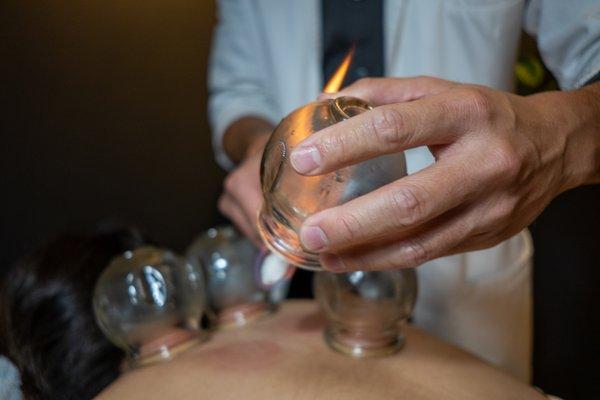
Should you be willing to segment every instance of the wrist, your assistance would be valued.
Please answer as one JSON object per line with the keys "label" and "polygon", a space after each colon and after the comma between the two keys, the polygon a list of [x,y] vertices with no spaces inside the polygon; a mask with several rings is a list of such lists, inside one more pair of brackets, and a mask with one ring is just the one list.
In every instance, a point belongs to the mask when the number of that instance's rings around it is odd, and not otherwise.
{"label": "wrist", "polygon": [[572,119],[572,124],[566,124],[567,129],[565,133],[566,137],[565,162],[564,167],[567,185],[566,190],[582,185],[600,182],[600,90],[597,84],[595,88],[583,88],[575,91],[565,92],[565,99],[568,94],[568,114]]}
{"label": "wrist", "polygon": [[538,102],[541,111],[540,115],[543,120],[543,130],[541,138],[541,147],[559,160],[561,166],[560,181],[557,194],[582,185],[600,181],[600,93],[584,89],[560,92],[558,91],[541,93],[530,97]]}
{"label": "wrist", "polygon": [[223,147],[227,155],[237,164],[244,159],[261,151],[270,136],[273,126],[265,120],[257,117],[242,117],[230,125],[227,129],[223,138]]}
{"label": "wrist", "polygon": [[590,167],[583,184],[596,184],[600,183],[600,82],[597,82],[581,89],[582,95],[582,101],[587,107],[590,118],[588,119],[584,133],[582,134],[583,138],[582,142],[584,147],[587,149],[589,164]]}

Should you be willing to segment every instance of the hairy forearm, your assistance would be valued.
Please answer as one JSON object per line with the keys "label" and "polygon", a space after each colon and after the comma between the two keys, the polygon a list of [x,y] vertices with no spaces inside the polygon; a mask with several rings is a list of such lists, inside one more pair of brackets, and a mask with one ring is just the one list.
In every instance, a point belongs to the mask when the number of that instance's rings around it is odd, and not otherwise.
{"label": "hairy forearm", "polygon": [[253,153],[263,147],[273,129],[273,125],[264,119],[252,116],[247,116],[239,119],[232,123],[226,130],[223,140],[223,146],[226,153],[233,161],[237,163],[243,159],[249,154]]}
{"label": "hairy forearm", "polygon": [[[563,182],[561,192],[582,185],[600,183],[600,83],[596,83],[574,91],[556,92],[547,92],[532,96],[531,99],[542,104],[540,116],[544,119],[545,129],[548,135],[559,135],[552,140],[559,144],[556,150],[562,152],[563,162]],[[544,141],[551,142],[548,136]]]}

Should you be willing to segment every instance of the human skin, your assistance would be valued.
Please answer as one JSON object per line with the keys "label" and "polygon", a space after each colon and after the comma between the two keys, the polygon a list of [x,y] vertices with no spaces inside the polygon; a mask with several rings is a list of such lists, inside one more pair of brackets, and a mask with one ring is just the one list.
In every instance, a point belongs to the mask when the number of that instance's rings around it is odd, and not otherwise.
{"label": "human skin", "polygon": [[257,229],[256,222],[258,211],[262,203],[259,172],[262,154],[273,127],[269,122],[257,117],[248,116],[239,119],[230,125],[225,133],[223,143],[224,149],[227,154],[237,165],[226,177],[222,194],[219,199],[218,204],[219,210],[232,221],[240,231],[257,245],[262,243]]}
{"label": "human skin", "polygon": [[160,399],[245,399],[249,400],[280,399],[308,400],[317,399],[391,399],[395,398],[418,399],[544,399],[539,392],[492,367],[468,353],[447,344],[415,328],[408,327],[405,348],[395,355],[381,358],[355,359],[337,353],[327,347],[323,339],[324,322],[315,302],[306,300],[287,301],[276,314],[262,318],[242,328],[217,331],[210,340],[177,356],[173,360],[127,372],[102,392],[98,398],[102,400],[115,399],[145,400]]}
{"label": "human skin", "polygon": [[340,206],[325,210],[307,218],[300,231],[301,242],[307,250],[319,253],[322,266],[332,271],[365,270],[412,267],[442,256],[491,247],[512,236],[530,224],[557,195],[576,186],[600,182],[600,82],[578,90],[546,92],[524,97],[481,86],[457,83],[429,77],[363,79],[336,94],[359,97],[377,106],[372,110],[317,132],[298,145],[291,154],[291,162],[297,172],[307,175],[324,174],[367,159],[426,145],[436,159],[433,165]]}
{"label": "human skin", "polygon": [[[493,246],[517,233],[534,220],[555,196],[571,188],[600,181],[600,84],[590,85],[577,91],[549,92],[523,97],[481,86],[460,84],[430,77],[362,79],[337,94],[359,97],[381,107],[314,134],[292,153],[292,162],[299,172],[309,175],[321,174],[372,157],[427,144],[436,159],[433,166],[345,204],[310,216],[301,229],[301,240],[307,249],[320,253],[322,267],[335,271],[396,268],[416,266],[434,258]],[[259,178],[260,158],[272,128],[268,122],[256,117],[242,117],[229,127],[224,138],[225,151],[238,165],[227,177],[219,204],[220,209],[247,236],[256,243],[260,243],[256,225],[256,217],[262,203]]]}

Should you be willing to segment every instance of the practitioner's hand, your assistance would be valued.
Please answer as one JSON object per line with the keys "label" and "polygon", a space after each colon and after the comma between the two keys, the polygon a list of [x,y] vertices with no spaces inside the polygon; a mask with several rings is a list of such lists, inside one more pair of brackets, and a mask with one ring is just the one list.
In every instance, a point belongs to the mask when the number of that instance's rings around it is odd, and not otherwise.
{"label": "practitioner's hand", "polygon": [[[257,228],[257,216],[263,200],[260,184],[259,168],[263,151],[270,134],[270,126],[259,132],[255,131],[242,152],[238,165],[227,176],[224,183],[224,189],[218,203],[219,210],[232,221],[238,229],[258,246],[262,244]],[[242,141],[236,140],[236,146]]]}
{"label": "practitioner's hand", "polygon": [[291,155],[294,168],[304,175],[320,175],[376,156],[427,145],[437,161],[431,166],[345,204],[317,213],[306,220],[301,229],[301,241],[306,248],[320,253],[323,267],[335,271],[413,267],[438,257],[492,246],[512,236],[528,225],[558,193],[585,182],[598,181],[600,173],[597,140],[593,141],[593,132],[600,132],[598,118],[598,85],[572,92],[550,92],[523,97],[481,86],[461,84],[433,78],[421,77],[405,79],[384,78],[360,80],[335,96],[348,95],[362,98],[379,107],[315,133],[298,146]]}

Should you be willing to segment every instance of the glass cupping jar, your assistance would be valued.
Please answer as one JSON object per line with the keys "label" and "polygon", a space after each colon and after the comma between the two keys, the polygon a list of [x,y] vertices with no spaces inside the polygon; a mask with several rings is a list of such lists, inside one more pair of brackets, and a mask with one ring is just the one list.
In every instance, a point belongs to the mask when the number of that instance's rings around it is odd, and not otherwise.
{"label": "glass cupping jar", "polygon": [[[288,265],[283,260],[277,259],[267,265],[266,263],[273,255],[261,251],[231,226],[220,226],[210,229],[200,236],[191,244],[186,253],[189,260],[200,265],[206,279],[207,307],[216,318],[216,324],[220,327],[240,326],[265,314],[274,310],[276,306],[287,293],[287,283]],[[266,270],[265,266],[271,266],[270,271]]]}
{"label": "glass cupping jar", "polygon": [[200,326],[200,322],[204,309],[205,299],[204,278],[200,267],[167,250],[148,246],[129,251],[113,259],[97,281],[93,299],[93,305],[96,321],[105,335],[111,342],[125,351],[133,367],[170,359],[176,354],[203,340],[204,336]]}
{"label": "glass cupping jar", "polygon": [[417,280],[414,268],[382,271],[357,271],[346,273],[334,273],[323,271],[315,274],[313,284],[315,297],[326,317],[325,339],[327,344],[335,350],[353,357],[383,356],[392,354],[400,350],[405,342],[404,325],[412,313],[415,304],[417,292]]}
{"label": "glass cupping jar", "polygon": [[262,192],[264,197],[264,202],[258,218],[259,231],[266,245],[273,251],[277,252],[290,263],[306,269],[321,270],[318,254],[306,250],[302,247],[299,237],[299,230],[304,220],[311,215],[323,210],[345,203],[405,176],[406,176],[406,164],[403,152],[377,157],[321,176],[306,176],[298,174],[291,165],[290,153],[299,143],[317,131],[355,116],[371,109],[370,105],[364,101],[354,97],[340,97],[333,99],[309,103],[297,109],[283,119],[273,132],[264,150],[260,171]]}

